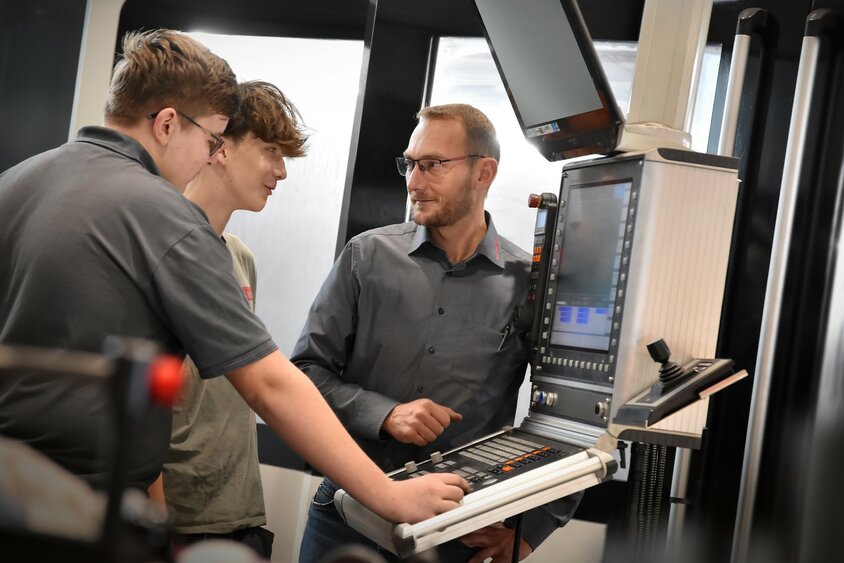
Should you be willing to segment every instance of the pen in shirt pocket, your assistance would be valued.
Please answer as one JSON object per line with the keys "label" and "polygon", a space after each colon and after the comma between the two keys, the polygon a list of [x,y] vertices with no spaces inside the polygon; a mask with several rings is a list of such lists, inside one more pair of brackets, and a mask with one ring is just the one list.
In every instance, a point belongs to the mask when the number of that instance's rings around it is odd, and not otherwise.
{"label": "pen in shirt pocket", "polygon": [[512,330],[511,326],[512,322],[508,322],[502,330],[502,338],[498,348],[498,352],[502,350],[506,340]]}
{"label": "pen in shirt pocket", "polygon": [[507,323],[502,330],[502,338],[498,348],[498,352],[502,350],[507,338],[511,334],[513,326],[516,321],[518,317],[518,308],[515,308],[510,320]]}

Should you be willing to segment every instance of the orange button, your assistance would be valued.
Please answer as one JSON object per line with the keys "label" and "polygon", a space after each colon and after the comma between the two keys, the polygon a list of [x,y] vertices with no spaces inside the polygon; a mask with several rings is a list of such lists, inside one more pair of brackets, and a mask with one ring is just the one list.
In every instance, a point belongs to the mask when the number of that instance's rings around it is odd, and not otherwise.
{"label": "orange button", "polygon": [[511,466],[508,466],[506,465],[501,468],[503,471],[508,472],[516,469]]}

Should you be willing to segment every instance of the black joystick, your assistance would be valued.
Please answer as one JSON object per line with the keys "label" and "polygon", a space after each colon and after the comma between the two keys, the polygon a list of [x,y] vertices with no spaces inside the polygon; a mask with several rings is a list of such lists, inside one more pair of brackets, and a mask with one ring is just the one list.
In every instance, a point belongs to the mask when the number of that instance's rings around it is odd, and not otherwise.
{"label": "black joystick", "polygon": [[663,339],[659,340],[647,345],[648,352],[654,361],[661,364],[659,371],[659,384],[661,384],[662,390],[666,391],[681,379],[685,372],[677,363],[669,360],[671,352],[668,346]]}

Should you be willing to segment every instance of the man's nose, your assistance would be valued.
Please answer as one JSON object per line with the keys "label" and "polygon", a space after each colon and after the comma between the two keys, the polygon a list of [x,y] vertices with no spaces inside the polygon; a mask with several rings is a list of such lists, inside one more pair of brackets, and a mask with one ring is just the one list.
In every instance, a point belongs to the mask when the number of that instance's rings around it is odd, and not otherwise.
{"label": "man's nose", "polygon": [[407,185],[408,192],[420,189],[422,186],[423,180],[422,176],[424,176],[420,170],[418,165],[414,165],[412,169],[408,167],[408,170],[405,176]]}
{"label": "man's nose", "polygon": [[282,158],[275,167],[273,172],[275,177],[277,181],[281,181],[287,178],[287,174],[286,165],[284,160]]}

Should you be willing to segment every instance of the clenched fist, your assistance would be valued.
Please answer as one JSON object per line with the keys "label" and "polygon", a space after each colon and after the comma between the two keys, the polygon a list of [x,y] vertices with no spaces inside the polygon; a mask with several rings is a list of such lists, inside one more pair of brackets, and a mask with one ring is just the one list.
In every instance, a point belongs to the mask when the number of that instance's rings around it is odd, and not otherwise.
{"label": "clenched fist", "polygon": [[428,399],[419,399],[414,401],[397,405],[387,416],[382,425],[382,429],[398,441],[402,443],[411,443],[421,447],[433,442],[452,422],[459,422],[463,416],[450,408],[436,403]]}

